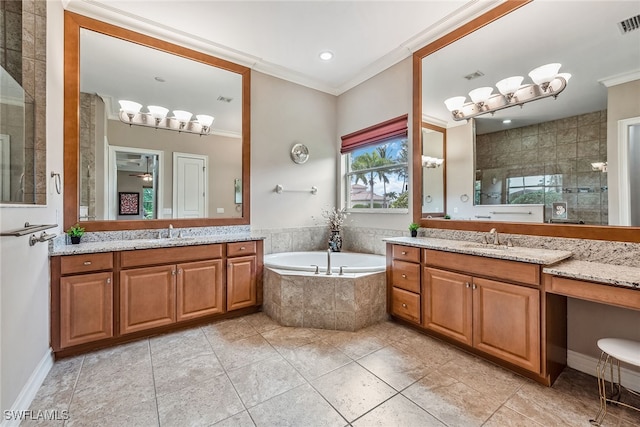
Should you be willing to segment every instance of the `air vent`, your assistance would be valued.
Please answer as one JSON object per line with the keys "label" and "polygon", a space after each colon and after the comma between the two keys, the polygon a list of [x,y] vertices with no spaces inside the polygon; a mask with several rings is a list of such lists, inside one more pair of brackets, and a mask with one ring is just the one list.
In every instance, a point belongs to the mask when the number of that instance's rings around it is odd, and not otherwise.
{"label": "air vent", "polygon": [[485,75],[479,70],[465,76],[463,77],[468,80],[472,80],[478,78]]}
{"label": "air vent", "polygon": [[622,21],[618,23],[618,26],[622,34],[625,34],[634,30],[636,30],[640,28],[640,15],[637,15]]}
{"label": "air vent", "polygon": [[232,98],[222,96],[220,96],[216,99],[221,102],[229,103],[234,99]]}

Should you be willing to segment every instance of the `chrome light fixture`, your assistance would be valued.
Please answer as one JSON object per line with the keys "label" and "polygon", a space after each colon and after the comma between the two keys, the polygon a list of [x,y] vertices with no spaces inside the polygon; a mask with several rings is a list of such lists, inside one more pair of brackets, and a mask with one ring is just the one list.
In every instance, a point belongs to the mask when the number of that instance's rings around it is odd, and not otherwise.
{"label": "chrome light fixture", "polygon": [[193,114],[187,111],[181,110],[173,110],[173,116],[168,116],[169,109],[161,106],[153,105],[146,106],[148,112],[141,112],[142,105],[134,101],[120,100],[119,103],[121,107],[119,115],[120,121],[132,125],[151,127],[158,129],[171,130],[202,135],[208,135],[211,133],[214,120],[213,116],[202,114],[196,115],[197,120],[192,120]]}
{"label": "chrome light fixture", "polygon": [[425,168],[436,168],[442,165],[444,161],[445,160],[441,158],[437,158],[423,155],[422,158],[422,166]]}
{"label": "chrome light fixture", "polygon": [[460,96],[449,98],[444,101],[447,108],[452,114],[454,121],[466,120],[487,113],[493,114],[497,111],[516,105],[522,106],[528,102],[552,96],[555,98],[564,90],[572,74],[558,72],[562,64],[555,63],[544,65],[533,70],[528,74],[534,83],[522,85],[523,76],[515,76],[504,79],[495,84],[500,94],[492,94],[494,88],[490,87],[477,88],[468,93],[472,102],[466,102],[466,97]]}
{"label": "chrome light fixture", "polygon": [[608,166],[607,162],[593,162],[592,164],[591,162],[592,170],[595,171],[600,171],[604,173],[608,172]]}

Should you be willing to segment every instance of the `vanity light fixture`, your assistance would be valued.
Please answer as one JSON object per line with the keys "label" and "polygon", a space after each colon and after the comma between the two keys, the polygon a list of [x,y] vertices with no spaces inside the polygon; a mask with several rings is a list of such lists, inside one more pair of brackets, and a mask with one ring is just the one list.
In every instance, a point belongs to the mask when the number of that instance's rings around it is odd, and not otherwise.
{"label": "vanity light fixture", "polygon": [[466,120],[487,113],[494,113],[499,110],[516,105],[522,106],[528,102],[552,96],[555,98],[564,90],[571,75],[567,73],[558,73],[562,64],[554,63],[544,65],[533,70],[528,74],[534,83],[522,85],[523,76],[515,76],[504,79],[495,84],[500,94],[492,94],[493,88],[489,87],[477,88],[468,93],[472,102],[466,102],[466,97],[460,96],[449,98],[444,101],[447,108],[452,114],[454,121]]}
{"label": "vanity light fixture", "polygon": [[156,105],[150,105],[146,107],[148,112],[141,112],[142,105],[134,101],[120,100],[119,103],[121,107],[119,115],[120,121],[132,125],[151,127],[158,129],[172,130],[180,132],[194,133],[201,135],[207,135],[211,133],[214,117],[206,114],[200,114],[196,115],[196,120],[192,120],[193,114],[187,111],[181,110],[173,110],[173,116],[168,116],[169,109]]}
{"label": "vanity light fixture", "polygon": [[595,171],[600,171],[604,173],[606,173],[608,170],[608,166],[607,162],[593,162],[592,164],[591,162],[592,170]]}
{"label": "vanity light fixture", "polygon": [[436,168],[442,165],[444,161],[445,160],[441,158],[437,158],[423,155],[422,158],[422,166],[425,168]]}

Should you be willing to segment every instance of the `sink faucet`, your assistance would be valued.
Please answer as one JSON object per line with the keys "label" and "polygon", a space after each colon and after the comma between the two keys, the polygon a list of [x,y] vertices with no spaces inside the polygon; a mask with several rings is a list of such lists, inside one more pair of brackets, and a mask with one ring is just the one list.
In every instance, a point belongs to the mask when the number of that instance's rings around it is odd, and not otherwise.
{"label": "sink faucet", "polygon": [[493,228],[489,231],[489,235],[492,236],[493,236],[493,244],[495,245],[499,245],[499,241],[497,229]]}
{"label": "sink faucet", "polygon": [[332,251],[330,247],[327,251],[327,266],[326,275],[331,275],[331,253]]}
{"label": "sink faucet", "polygon": [[170,240],[173,236],[172,237],[173,230],[173,225],[171,224],[169,224],[168,231],[168,236],[167,236]]}

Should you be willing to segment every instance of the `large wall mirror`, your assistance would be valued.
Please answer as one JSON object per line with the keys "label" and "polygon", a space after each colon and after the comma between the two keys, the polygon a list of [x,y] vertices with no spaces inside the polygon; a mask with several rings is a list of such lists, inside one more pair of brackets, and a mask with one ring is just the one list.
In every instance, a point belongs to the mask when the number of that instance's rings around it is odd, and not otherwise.
{"label": "large wall mirror", "polygon": [[[633,189],[633,152],[640,141],[633,141],[634,117],[640,116],[640,32],[625,32],[624,21],[639,14],[637,2],[545,2],[509,1],[418,51],[414,56],[414,129],[420,129],[424,120],[446,127],[447,147],[456,156],[446,159],[451,185],[447,185],[447,205],[452,207],[452,221],[428,219],[419,202],[427,192],[423,180],[424,169],[419,162],[421,135],[414,130],[414,216],[423,226],[485,231],[499,223],[503,232],[640,241],[639,229],[632,221],[640,207],[633,197],[640,189]],[[555,100],[552,96],[464,120],[456,120],[443,101],[454,96],[466,96],[465,102],[471,102],[469,91],[482,87],[493,87],[493,94],[500,94],[495,83],[510,76],[524,76],[523,84],[532,83],[528,73],[535,68],[548,63],[562,63],[560,72],[572,73],[565,87]]]}
{"label": "large wall mirror", "polygon": [[[249,223],[250,72],[248,68],[201,53],[69,12],[65,12],[65,227],[80,222],[90,230],[110,230],[165,227],[170,223],[177,226],[232,225]],[[184,118],[179,114],[188,112]]]}

